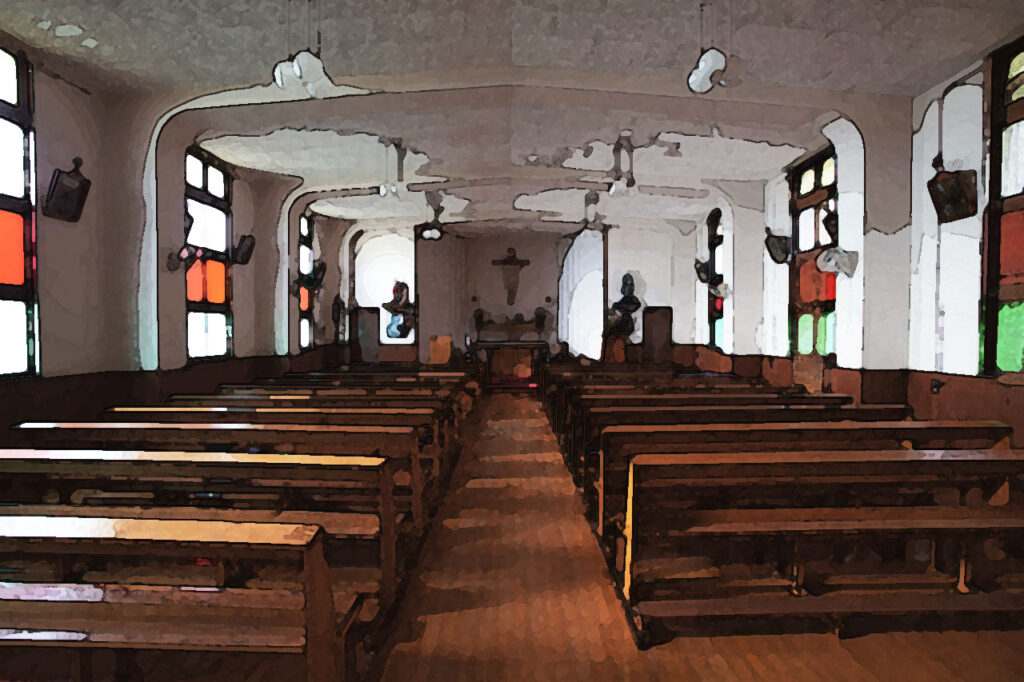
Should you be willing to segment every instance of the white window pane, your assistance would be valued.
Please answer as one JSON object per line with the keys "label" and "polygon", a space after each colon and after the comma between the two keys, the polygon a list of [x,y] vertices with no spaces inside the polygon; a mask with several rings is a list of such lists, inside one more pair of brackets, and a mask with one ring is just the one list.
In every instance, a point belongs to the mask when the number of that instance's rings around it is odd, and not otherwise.
{"label": "white window pane", "polygon": [[203,188],[203,171],[204,165],[201,160],[187,153],[185,160],[185,179],[188,184],[198,188]]}
{"label": "white window pane", "polygon": [[303,274],[311,274],[313,267],[313,253],[311,249],[304,245],[299,245],[299,271]]}
{"label": "white window pane", "polygon": [[17,65],[16,58],[12,55],[4,50],[0,50],[0,99],[1,99],[13,105],[18,105],[18,86]]}
{"label": "white window pane", "polygon": [[305,237],[309,235],[309,220],[304,216],[299,217],[299,224],[300,234]]}
{"label": "white window pane", "polygon": [[1012,196],[1024,192],[1024,121],[1020,121],[1006,128],[1003,133],[1002,195],[1003,197]]}
{"label": "white window pane", "polygon": [[0,119],[0,193],[10,196],[20,198],[25,196],[25,135],[21,128],[10,120]]}
{"label": "white window pane", "polygon": [[225,198],[225,183],[224,174],[218,169],[211,166],[207,168],[207,191],[217,197],[221,198]]}
{"label": "white window pane", "polygon": [[801,212],[799,216],[798,230],[799,234],[798,241],[798,250],[805,251],[814,248],[816,244],[815,227],[815,209],[812,207]]}
{"label": "white window pane", "polygon": [[821,182],[821,186],[826,187],[832,185],[835,181],[836,177],[835,172],[835,158],[833,157],[825,161],[822,167]]}
{"label": "white window pane", "polygon": [[226,252],[227,246],[227,215],[222,211],[212,206],[189,199],[186,202],[188,212],[194,220],[188,239],[188,244],[221,252]]}
{"label": "white window pane", "polygon": [[27,308],[25,304],[19,301],[1,300],[0,305],[0,374],[22,373],[28,371],[28,323]]}
{"label": "white window pane", "polygon": [[29,199],[35,206],[36,200],[36,166],[35,132],[30,130],[29,137],[29,148],[28,152],[29,168]]}
{"label": "white window pane", "polygon": [[299,322],[299,338],[301,347],[305,348],[310,346],[311,325],[309,318],[301,318]]}
{"label": "white window pane", "polygon": [[814,169],[812,168],[803,173],[800,180],[799,191],[800,195],[804,195],[810,193],[814,188]]}
{"label": "white window pane", "polygon": [[190,357],[201,357],[218,356],[226,354],[227,348],[227,328],[226,315],[219,313],[189,312],[187,318],[187,331],[188,353]]}

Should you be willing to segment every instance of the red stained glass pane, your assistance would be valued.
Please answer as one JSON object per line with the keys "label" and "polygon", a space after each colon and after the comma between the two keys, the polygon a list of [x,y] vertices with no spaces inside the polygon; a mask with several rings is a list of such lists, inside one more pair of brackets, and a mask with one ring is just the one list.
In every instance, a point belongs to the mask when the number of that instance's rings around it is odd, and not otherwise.
{"label": "red stained glass pane", "polygon": [[837,275],[834,273],[824,273],[825,295],[824,300],[836,300],[836,281]]}
{"label": "red stained glass pane", "polygon": [[724,303],[722,298],[718,298],[716,297],[714,301],[714,304],[716,311],[722,311]]}
{"label": "red stained glass pane", "polygon": [[187,300],[195,302],[200,302],[204,300],[204,283],[203,262],[197,259],[189,268],[186,274],[186,286]]}
{"label": "red stained glass pane", "polygon": [[227,272],[225,263],[214,260],[206,261],[206,300],[211,303],[224,303],[226,300],[226,276]]}
{"label": "red stained glass pane", "polygon": [[1001,222],[1000,255],[1000,266],[1003,283],[1007,284],[1024,283],[1024,210],[1003,215]]}
{"label": "red stained glass pane", "polygon": [[300,290],[300,311],[308,311],[310,302],[309,290],[303,286]]}
{"label": "red stained glass pane", "polygon": [[25,284],[24,224],[24,220],[21,215],[6,211],[0,211],[0,283],[15,285]]}

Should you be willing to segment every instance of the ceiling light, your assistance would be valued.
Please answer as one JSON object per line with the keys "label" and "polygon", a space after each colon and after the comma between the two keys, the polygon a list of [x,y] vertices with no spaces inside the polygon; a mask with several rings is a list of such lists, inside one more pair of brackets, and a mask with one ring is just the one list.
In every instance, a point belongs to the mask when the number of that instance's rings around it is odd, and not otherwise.
{"label": "ceiling light", "polygon": [[385,184],[381,184],[379,188],[379,196],[383,197],[387,195],[387,187]]}
{"label": "ceiling light", "polygon": [[708,93],[715,85],[714,76],[724,70],[726,66],[726,55],[716,48],[710,48],[702,53],[695,67],[688,77],[688,85],[691,91],[698,94]]}
{"label": "ceiling light", "polygon": [[281,89],[286,89],[284,69],[285,62],[281,62],[276,64],[273,71],[274,83]]}

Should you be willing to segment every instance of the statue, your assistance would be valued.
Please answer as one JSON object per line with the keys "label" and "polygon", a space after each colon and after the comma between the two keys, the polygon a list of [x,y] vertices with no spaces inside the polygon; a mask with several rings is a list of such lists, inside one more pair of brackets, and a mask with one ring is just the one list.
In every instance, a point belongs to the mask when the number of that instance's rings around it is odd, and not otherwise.
{"label": "statue", "polygon": [[627,273],[623,275],[621,288],[622,298],[613,304],[611,312],[606,322],[605,341],[602,360],[609,362],[625,362],[625,345],[635,329],[633,314],[642,307],[639,300],[635,295],[635,283],[632,275]]}
{"label": "statue", "polygon": [[530,264],[530,260],[522,260],[517,257],[515,248],[508,248],[506,257],[502,259],[498,259],[492,260],[492,265],[501,266],[503,283],[507,293],[507,303],[510,307],[515,304],[519,283],[519,275],[522,268]]}
{"label": "statue", "polygon": [[407,338],[409,334],[415,327],[415,307],[409,300],[409,288],[407,284],[399,281],[393,286],[393,299],[389,302],[384,303],[381,307],[393,316],[387,326],[386,333],[389,338]]}

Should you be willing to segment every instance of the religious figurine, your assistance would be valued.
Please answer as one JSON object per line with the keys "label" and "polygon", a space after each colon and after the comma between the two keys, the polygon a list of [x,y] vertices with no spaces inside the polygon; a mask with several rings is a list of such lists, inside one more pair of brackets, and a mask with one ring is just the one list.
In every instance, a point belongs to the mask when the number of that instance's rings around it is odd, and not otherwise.
{"label": "religious figurine", "polygon": [[415,326],[415,307],[409,300],[409,288],[407,284],[399,281],[393,287],[393,300],[382,304],[382,308],[391,314],[392,318],[387,326],[386,333],[389,338],[406,338]]}
{"label": "religious figurine", "polygon": [[522,268],[530,264],[530,260],[522,260],[518,258],[514,248],[508,248],[506,257],[502,259],[498,259],[492,260],[492,265],[501,267],[502,273],[503,285],[507,293],[507,303],[510,307],[515,304],[519,283],[519,275]]}
{"label": "religious figurine", "polygon": [[612,305],[611,315],[607,319],[603,357],[604,361],[621,363],[625,361],[625,345],[635,329],[633,314],[642,307],[639,300],[635,295],[635,283],[632,275],[628,273],[623,275],[621,288],[622,298]]}

